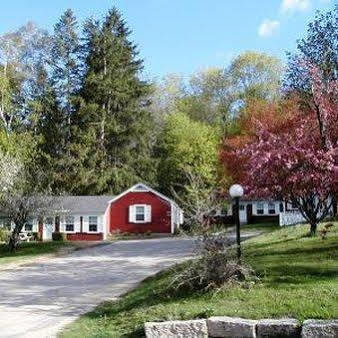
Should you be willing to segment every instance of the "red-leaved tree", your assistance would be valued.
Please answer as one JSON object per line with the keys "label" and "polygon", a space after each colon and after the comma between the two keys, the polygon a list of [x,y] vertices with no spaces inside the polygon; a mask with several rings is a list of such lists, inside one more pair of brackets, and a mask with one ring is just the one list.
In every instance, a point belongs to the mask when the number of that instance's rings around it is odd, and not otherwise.
{"label": "red-leaved tree", "polygon": [[305,111],[296,104],[294,100],[266,107],[257,114],[250,114],[248,132],[225,142],[221,157],[228,171],[245,186],[247,194],[256,197],[272,199],[281,199],[296,204],[303,217],[311,224],[310,234],[315,235],[318,223],[328,215],[332,205],[334,178],[334,149],[337,145],[338,135],[338,86],[336,82],[325,83],[317,69],[311,67],[311,72],[313,80],[313,100]]}

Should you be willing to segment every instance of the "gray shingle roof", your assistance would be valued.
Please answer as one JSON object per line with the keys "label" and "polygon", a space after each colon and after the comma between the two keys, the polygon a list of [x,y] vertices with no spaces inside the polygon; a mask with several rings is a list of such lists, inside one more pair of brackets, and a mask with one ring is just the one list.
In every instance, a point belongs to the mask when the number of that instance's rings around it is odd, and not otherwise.
{"label": "gray shingle roof", "polygon": [[59,196],[61,197],[56,197],[55,202],[55,207],[59,210],[66,211],[64,212],[75,214],[82,214],[95,213],[102,214],[107,210],[108,202],[114,198],[114,196]]}

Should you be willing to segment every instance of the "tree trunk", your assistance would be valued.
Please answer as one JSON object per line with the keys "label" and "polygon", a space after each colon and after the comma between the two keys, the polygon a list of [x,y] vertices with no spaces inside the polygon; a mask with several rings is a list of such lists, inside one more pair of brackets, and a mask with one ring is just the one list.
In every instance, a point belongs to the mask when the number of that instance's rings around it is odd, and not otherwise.
{"label": "tree trunk", "polygon": [[317,225],[317,223],[313,222],[311,223],[310,224],[310,236],[313,237],[316,235]]}
{"label": "tree trunk", "polygon": [[19,243],[19,238],[20,230],[19,232],[16,226],[12,233],[9,242],[8,247],[10,252],[12,252],[16,251],[17,248]]}

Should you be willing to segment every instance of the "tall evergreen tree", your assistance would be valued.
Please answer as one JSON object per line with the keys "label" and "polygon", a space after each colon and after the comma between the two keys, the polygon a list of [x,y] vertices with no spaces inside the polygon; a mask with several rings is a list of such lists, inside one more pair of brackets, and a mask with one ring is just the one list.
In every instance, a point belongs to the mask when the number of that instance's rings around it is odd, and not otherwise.
{"label": "tall evergreen tree", "polygon": [[56,94],[57,94],[58,102],[63,112],[65,123],[63,130],[65,134],[65,148],[69,148],[69,144],[71,135],[72,116],[74,112],[74,99],[75,95],[79,89],[81,79],[80,78],[80,58],[79,60],[80,43],[77,28],[77,21],[71,9],[67,9],[61,17],[59,21],[54,28],[51,63],[52,69],[52,79]]}
{"label": "tall evergreen tree", "polygon": [[81,96],[82,101],[77,115],[81,121],[86,120],[87,132],[95,136],[95,148],[93,165],[97,180],[93,193],[118,192],[138,180],[153,181],[155,166],[151,158],[151,115],[148,110],[147,98],[150,90],[149,84],[140,79],[143,64],[143,60],[139,58],[136,45],[129,39],[131,32],[117,9],[113,8],[106,17],[103,23],[96,21],[87,21],[85,28],[86,69]]}
{"label": "tall evergreen tree", "polygon": [[64,135],[63,131],[64,125],[64,120],[62,112],[59,107],[57,100],[57,96],[44,65],[39,63],[36,70],[37,75],[32,89],[31,98],[28,103],[29,115],[29,128],[33,134],[37,142],[37,147],[38,151],[37,160],[40,166],[44,169],[46,181],[45,185],[52,186],[56,191],[56,184],[57,178],[62,172],[62,168],[60,168],[60,162],[64,156],[63,149],[63,144]]}

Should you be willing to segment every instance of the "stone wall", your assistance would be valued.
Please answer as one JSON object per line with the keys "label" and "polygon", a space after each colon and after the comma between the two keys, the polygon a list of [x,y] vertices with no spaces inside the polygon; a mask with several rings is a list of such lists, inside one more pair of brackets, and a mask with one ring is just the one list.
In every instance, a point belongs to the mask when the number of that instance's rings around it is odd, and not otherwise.
{"label": "stone wall", "polygon": [[210,317],[212,318],[185,321],[151,322],[145,324],[145,333],[147,338],[208,338],[206,337],[219,338],[325,338],[338,338],[338,320],[305,320],[302,326],[296,319],[271,319],[253,320],[229,317]]}

